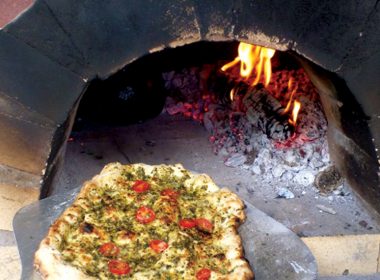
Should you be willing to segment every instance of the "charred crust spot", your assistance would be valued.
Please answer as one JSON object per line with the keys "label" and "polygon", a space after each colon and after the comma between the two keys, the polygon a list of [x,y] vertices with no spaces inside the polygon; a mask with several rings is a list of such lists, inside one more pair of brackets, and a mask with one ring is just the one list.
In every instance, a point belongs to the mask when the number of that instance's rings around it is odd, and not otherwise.
{"label": "charred crust spot", "polygon": [[113,203],[113,201],[112,197],[107,194],[105,194],[102,199],[102,202],[103,200],[104,204],[109,205]]}
{"label": "charred crust spot", "polygon": [[194,267],[195,263],[194,261],[189,261],[187,265],[188,268],[190,268]]}
{"label": "charred crust spot", "polygon": [[164,224],[168,225],[172,223],[173,222],[168,216],[164,216],[161,218],[160,219]]}
{"label": "charred crust spot", "polygon": [[212,234],[208,232],[204,231],[200,230],[202,229],[197,229],[198,231],[199,236],[203,239],[210,239],[212,236]]}
{"label": "charred crust spot", "polygon": [[144,201],[146,197],[146,195],[144,194],[138,194],[136,200],[139,201]]}
{"label": "charred crust spot", "polygon": [[92,233],[94,230],[94,226],[86,222],[82,224],[81,227],[81,232],[84,233]]}
{"label": "charred crust spot", "polygon": [[215,255],[215,259],[216,258],[222,261],[226,258],[224,253],[220,253],[220,254]]}
{"label": "charred crust spot", "polygon": [[134,239],[136,235],[134,232],[128,231],[124,231],[122,235],[123,238]]}

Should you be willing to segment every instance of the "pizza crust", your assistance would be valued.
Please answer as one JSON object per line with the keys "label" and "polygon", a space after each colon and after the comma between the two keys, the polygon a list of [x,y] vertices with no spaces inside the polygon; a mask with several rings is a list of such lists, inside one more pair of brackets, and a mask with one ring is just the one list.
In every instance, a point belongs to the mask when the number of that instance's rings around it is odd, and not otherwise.
{"label": "pizza crust", "polygon": [[47,242],[42,242],[38,250],[35,255],[35,259],[34,263],[35,267],[40,273],[43,279],[72,279],[85,280],[96,279],[85,274],[78,269],[72,266],[65,263],[62,258],[59,251],[51,247]]}
{"label": "pizza crust", "polygon": [[[83,210],[89,207],[87,202],[91,195],[91,191],[120,177],[124,166],[119,163],[112,163],[105,166],[99,175],[96,175],[92,180],[85,182],[81,190],[73,204],[65,210],[50,228],[46,237],[42,240],[38,249],[35,254],[34,265],[36,269],[41,275],[43,279],[53,280],[60,279],[97,279],[86,274],[79,269],[65,262],[58,248],[64,234],[71,224],[74,224]],[[226,258],[230,263],[229,269],[231,273],[227,275],[220,275],[213,271],[210,279],[237,280],[246,280],[253,279],[254,275],[248,263],[244,258],[241,239],[237,231],[238,226],[245,220],[244,205],[237,195],[226,189],[220,189],[207,174],[196,174],[189,172],[190,178],[185,181],[185,187],[190,188],[197,188],[207,186],[208,201],[220,211],[234,217],[229,219],[222,225],[225,230],[218,241],[220,246],[224,248]],[[166,168],[168,165],[154,166],[139,163],[132,166],[143,168],[146,174],[151,174],[154,168]],[[184,169],[182,165],[177,164],[169,167],[174,168],[174,174],[178,176],[183,176]],[[151,279],[140,273],[136,273],[131,279]]]}

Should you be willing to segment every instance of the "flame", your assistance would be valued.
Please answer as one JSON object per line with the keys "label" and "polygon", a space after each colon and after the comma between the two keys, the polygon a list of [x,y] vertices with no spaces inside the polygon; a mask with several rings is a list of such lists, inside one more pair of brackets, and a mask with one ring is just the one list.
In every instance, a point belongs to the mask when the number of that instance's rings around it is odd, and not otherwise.
{"label": "flame", "polygon": [[284,114],[288,112],[291,106],[293,96],[295,91],[293,90],[291,93],[291,95],[286,107],[285,108],[283,114],[284,112]]}
{"label": "flame", "polygon": [[236,57],[234,60],[222,66],[221,69],[222,71],[226,71],[228,69],[232,67],[238,63],[239,63],[240,59],[239,57]]}
{"label": "flame", "polygon": [[[271,58],[275,55],[275,50],[268,48],[262,47],[240,42],[238,49],[238,56],[232,61],[222,66],[220,70],[225,71],[236,65],[240,62],[240,76],[247,79],[254,73],[255,76],[252,83],[252,87],[256,85],[263,79],[265,87],[269,85],[271,78],[272,71],[271,62]],[[292,99],[298,88],[297,82],[294,86],[294,81],[292,77],[288,80],[288,92],[291,92],[289,100],[283,112],[285,115],[289,110],[293,104],[293,109],[289,119],[289,123],[296,127],[297,118],[301,107],[301,102]],[[233,102],[235,94],[235,87],[230,92],[230,98]]]}
{"label": "flame", "polygon": [[272,72],[271,63],[271,59],[274,55],[275,54],[275,50],[263,47],[261,50],[260,57],[263,61],[264,67],[264,76],[265,80],[264,85],[267,86],[270,82],[270,80]]}
{"label": "flame", "polygon": [[297,121],[299,110],[300,112],[301,107],[301,103],[299,101],[295,100],[293,104],[293,109],[291,119],[289,119],[289,123],[293,125],[294,126],[295,126]]}
{"label": "flame", "polygon": [[292,87],[293,83],[293,77],[290,77],[289,81],[288,82],[288,89],[289,91]]}
{"label": "flame", "polygon": [[[287,113],[289,110],[291,106],[293,99],[293,97],[296,92],[298,88],[298,87],[297,83],[294,88],[291,92],[289,100],[285,108],[283,113]],[[288,92],[292,89],[293,85],[293,79],[291,76],[288,82]]]}
{"label": "flame", "polygon": [[235,88],[232,88],[230,92],[230,100],[233,101],[234,100]]}
{"label": "flame", "polygon": [[240,62],[240,73],[241,77],[248,79],[254,71],[256,75],[254,80],[252,83],[253,86],[258,84],[262,77],[262,72],[264,72],[264,85],[267,86],[270,82],[272,72],[271,65],[271,58],[275,55],[275,50],[263,47],[253,45],[241,42],[238,48],[238,56],[232,61],[222,66],[221,70],[225,71]]}
{"label": "flame", "polygon": [[286,107],[285,108],[283,113],[287,113],[289,110],[291,106],[292,100],[293,102],[293,97],[295,93],[297,90],[297,88],[296,88],[292,90],[289,100]]}

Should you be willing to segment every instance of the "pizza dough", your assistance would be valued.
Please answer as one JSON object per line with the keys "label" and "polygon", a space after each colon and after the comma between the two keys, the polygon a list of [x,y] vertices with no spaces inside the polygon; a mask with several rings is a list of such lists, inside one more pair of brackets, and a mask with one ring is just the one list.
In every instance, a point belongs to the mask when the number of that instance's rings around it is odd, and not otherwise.
{"label": "pizza dough", "polygon": [[244,205],[237,195],[226,189],[219,189],[208,175],[202,174],[195,174],[186,170],[180,165],[161,165],[153,166],[142,164],[121,165],[117,162],[105,166],[101,173],[85,184],[72,205],[66,209],[50,228],[46,237],[42,240],[39,248],[35,254],[35,267],[44,279],[195,279],[199,280],[216,279],[253,279],[253,273],[243,255],[241,240],[237,232],[237,227],[245,220]]}

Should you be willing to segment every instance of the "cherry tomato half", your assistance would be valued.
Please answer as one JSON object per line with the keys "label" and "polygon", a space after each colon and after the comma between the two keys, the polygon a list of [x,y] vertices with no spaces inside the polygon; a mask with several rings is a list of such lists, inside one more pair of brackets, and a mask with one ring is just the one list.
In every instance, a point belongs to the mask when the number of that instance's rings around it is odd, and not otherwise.
{"label": "cherry tomato half", "polygon": [[160,253],[164,251],[168,248],[169,244],[164,241],[160,240],[152,240],[149,245],[156,253]]}
{"label": "cherry tomato half", "polygon": [[199,280],[206,280],[210,279],[211,275],[211,270],[206,268],[202,268],[204,269],[200,269],[196,274],[196,279]]}
{"label": "cherry tomato half", "polygon": [[179,192],[178,192],[171,188],[168,188],[161,191],[161,195],[169,197],[170,199],[174,199],[174,200],[178,198],[179,196]]}
{"label": "cherry tomato half", "polygon": [[124,275],[128,274],[131,270],[131,269],[128,263],[118,260],[110,260],[108,263],[108,268],[110,272],[116,275]]}
{"label": "cherry tomato half", "polygon": [[181,219],[179,222],[179,226],[183,229],[188,229],[193,228],[197,225],[195,220],[193,219]]}
{"label": "cherry tomato half", "polygon": [[120,253],[120,249],[113,243],[112,242],[108,242],[101,245],[98,250],[102,255],[107,257],[116,256]]}
{"label": "cherry tomato half", "polygon": [[150,184],[147,182],[142,180],[138,180],[133,184],[132,188],[135,192],[140,193],[148,191],[150,188]]}
{"label": "cherry tomato half", "polygon": [[197,228],[202,231],[209,233],[212,233],[213,229],[213,225],[208,219],[204,218],[198,218],[195,220]]}
{"label": "cherry tomato half", "polygon": [[142,206],[137,210],[136,215],[136,220],[141,223],[143,224],[147,224],[151,222],[155,219],[155,215],[154,211],[150,208],[145,206]]}

